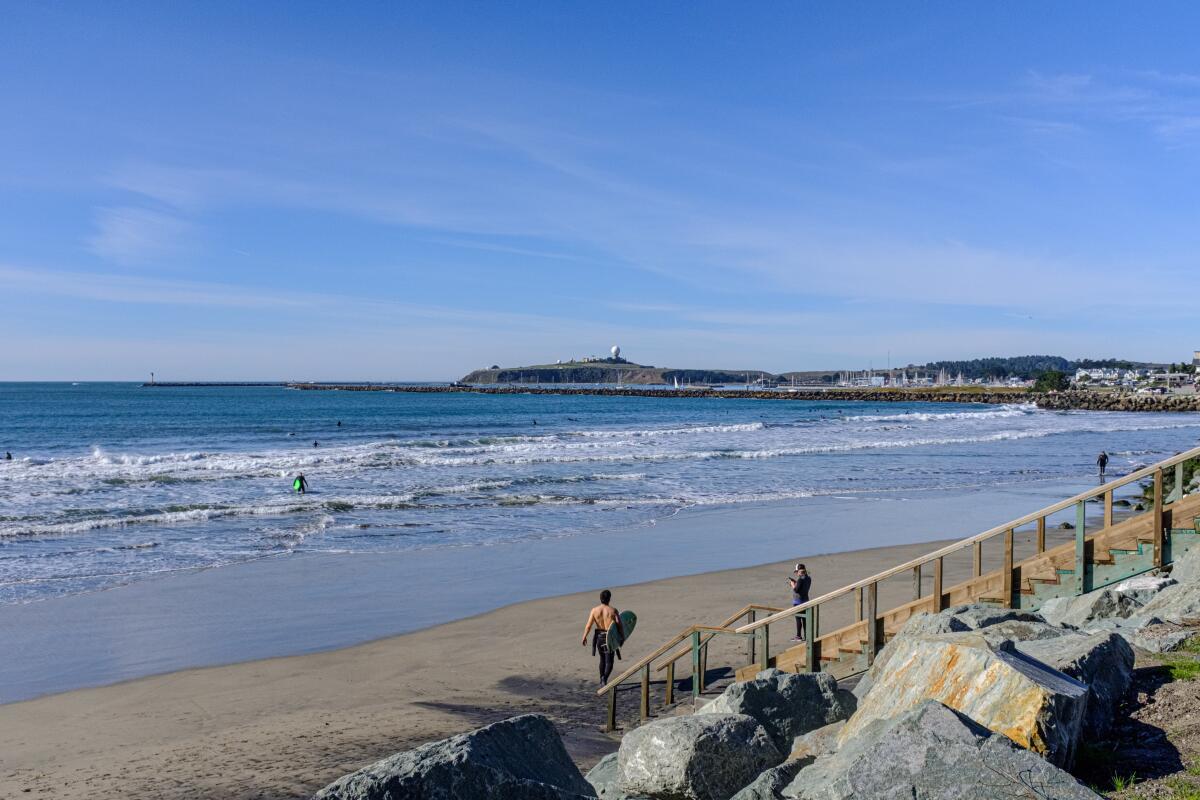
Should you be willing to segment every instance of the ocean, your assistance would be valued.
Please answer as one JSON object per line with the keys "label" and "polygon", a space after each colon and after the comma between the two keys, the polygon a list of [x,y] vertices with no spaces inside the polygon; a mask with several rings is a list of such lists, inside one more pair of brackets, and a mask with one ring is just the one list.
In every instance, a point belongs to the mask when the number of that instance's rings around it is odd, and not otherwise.
{"label": "ocean", "polygon": [[[126,383],[0,383],[0,452],[11,451],[13,460],[0,462],[0,604],[22,604],[158,578],[303,553],[384,553],[470,548],[635,530],[694,506],[740,506],[811,498],[912,500],[947,489],[1035,487],[1041,483],[1093,478],[1096,453],[1108,450],[1114,475],[1197,444],[1200,415],[1041,411],[1031,406],[522,395],[422,394],[288,390],[284,388],[148,388]],[[304,496],[292,491],[293,478],[303,471],[311,491]],[[865,539],[846,542],[846,549],[873,545]]]}

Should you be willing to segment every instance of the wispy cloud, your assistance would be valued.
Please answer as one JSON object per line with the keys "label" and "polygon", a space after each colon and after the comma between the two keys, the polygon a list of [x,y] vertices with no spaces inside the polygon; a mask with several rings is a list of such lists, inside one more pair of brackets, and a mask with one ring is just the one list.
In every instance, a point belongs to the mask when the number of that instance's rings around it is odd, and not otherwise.
{"label": "wispy cloud", "polygon": [[172,214],[135,207],[108,207],[98,209],[95,221],[96,230],[87,240],[88,249],[98,256],[122,264],[139,264],[170,259],[183,251],[192,228],[188,222]]}

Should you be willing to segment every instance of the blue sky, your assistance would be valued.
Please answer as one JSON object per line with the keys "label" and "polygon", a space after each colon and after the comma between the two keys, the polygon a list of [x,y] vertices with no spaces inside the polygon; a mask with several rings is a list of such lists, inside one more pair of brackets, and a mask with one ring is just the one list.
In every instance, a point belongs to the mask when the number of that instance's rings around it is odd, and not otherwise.
{"label": "blue sky", "polygon": [[877,366],[938,359],[1035,353],[1180,361],[1198,347],[1200,220],[1200,9],[1187,4],[889,3],[163,3],[57,4],[28,2],[0,5],[0,309],[8,346],[0,349],[0,379],[221,378],[452,379],[480,365],[536,363],[605,351],[614,342],[641,364],[774,370]]}

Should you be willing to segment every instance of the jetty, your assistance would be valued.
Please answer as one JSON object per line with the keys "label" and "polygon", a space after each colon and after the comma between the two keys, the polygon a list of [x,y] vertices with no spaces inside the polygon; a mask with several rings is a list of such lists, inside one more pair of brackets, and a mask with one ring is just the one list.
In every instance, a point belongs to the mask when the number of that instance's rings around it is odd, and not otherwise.
{"label": "jetty", "polygon": [[286,388],[310,391],[361,391],[407,393],[462,393],[490,395],[578,395],[624,397],[748,399],[784,401],[928,402],[998,404],[1028,403],[1047,410],[1141,411],[1150,412],[1200,412],[1200,394],[1140,394],[1098,391],[1035,392],[1019,388],[892,388],[728,389],[716,387],[662,387],[531,385],[417,384],[359,383],[337,384],[315,383],[287,383]]}

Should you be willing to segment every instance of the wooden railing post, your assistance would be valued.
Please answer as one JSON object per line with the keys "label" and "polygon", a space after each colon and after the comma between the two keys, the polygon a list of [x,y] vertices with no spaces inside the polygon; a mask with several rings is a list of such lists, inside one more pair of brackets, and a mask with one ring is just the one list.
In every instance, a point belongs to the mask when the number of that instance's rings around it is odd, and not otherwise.
{"label": "wooden railing post", "polygon": [[877,613],[877,583],[873,582],[867,586],[867,609],[866,613],[867,629],[867,661],[868,665],[872,664],[879,647],[879,635]]}
{"label": "wooden railing post", "polygon": [[1044,516],[1037,519],[1037,530],[1036,534],[1037,542],[1037,553],[1040,554],[1045,552],[1046,546],[1045,540],[1046,534],[1046,519]]}
{"label": "wooden railing post", "polygon": [[922,565],[917,565],[913,571],[913,600],[919,600],[922,595]]}
{"label": "wooden railing post", "polygon": [[1175,480],[1172,494],[1176,500],[1181,499],[1184,495],[1184,462],[1181,461],[1175,464]]}
{"label": "wooden railing post", "polygon": [[650,717],[650,700],[649,696],[650,678],[650,664],[648,663],[642,668],[641,683],[640,718],[644,721]]}
{"label": "wooden railing post", "polygon": [[703,675],[701,669],[700,638],[700,633],[694,630],[691,634],[692,666],[692,693],[694,699],[698,699],[703,689]]}
{"label": "wooden railing post", "polygon": [[854,620],[856,623],[863,621],[863,591],[862,587],[858,587],[855,591],[855,615]]}
{"label": "wooden railing post", "polygon": [[1104,516],[1103,527],[1107,528],[1113,526],[1113,490],[1110,489],[1105,492],[1103,497],[1104,509]]}
{"label": "wooden railing post", "polygon": [[804,609],[805,632],[806,671],[812,673],[819,672],[819,667],[816,643],[816,624],[817,618],[815,606]]}
{"label": "wooden railing post", "polygon": [[[702,676],[707,676],[707,661],[709,647],[707,642],[701,647],[701,664],[700,671]],[[704,680],[702,679],[702,685]]]}
{"label": "wooden railing post", "polygon": [[1163,469],[1159,467],[1154,474],[1153,536],[1154,556],[1154,565],[1161,568],[1164,564],[1165,555],[1164,550],[1163,499]]}
{"label": "wooden railing post", "polygon": [[1011,608],[1016,607],[1014,596],[1013,578],[1014,530],[1010,528],[1005,531],[1004,538],[1004,557],[1002,569],[1003,597],[1006,607]]}
{"label": "wooden railing post", "polygon": [[1086,590],[1086,501],[1079,501],[1076,505],[1075,544],[1075,594],[1082,595]]}
{"label": "wooden railing post", "polygon": [[934,562],[933,593],[933,609],[934,613],[940,612],[944,608],[943,599],[943,557],[938,557]]}
{"label": "wooden railing post", "polygon": [[665,695],[664,700],[664,705],[669,706],[674,703],[674,695],[675,683],[674,679],[675,665],[674,659],[667,663]]}
{"label": "wooden railing post", "polygon": [[615,686],[608,691],[606,721],[606,725],[605,730],[610,732],[616,730],[616,705],[617,687]]}
{"label": "wooden railing post", "polygon": [[769,625],[764,625],[756,631],[760,640],[758,644],[759,654],[759,665],[761,670],[765,670],[769,668],[770,664],[769,649]]}
{"label": "wooden railing post", "polygon": [[[747,637],[747,646],[748,664],[754,664],[756,659],[755,652],[756,636],[752,635]],[[753,624],[756,620],[756,610],[752,609],[748,613],[748,624]]]}
{"label": "wooden railing post", "polygon": [[982,542],[976,541],[973,545],[973,577],[979,577],[982,575]]}

